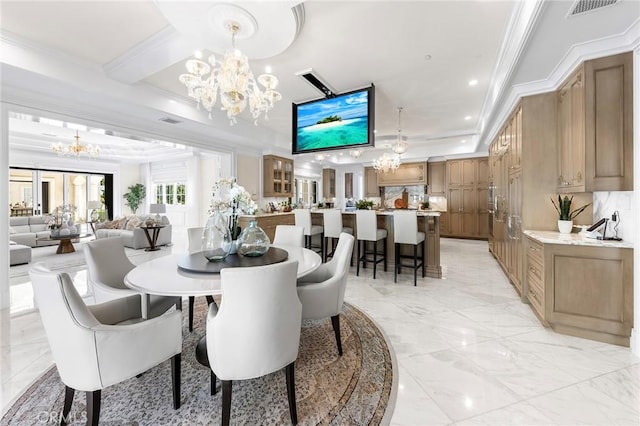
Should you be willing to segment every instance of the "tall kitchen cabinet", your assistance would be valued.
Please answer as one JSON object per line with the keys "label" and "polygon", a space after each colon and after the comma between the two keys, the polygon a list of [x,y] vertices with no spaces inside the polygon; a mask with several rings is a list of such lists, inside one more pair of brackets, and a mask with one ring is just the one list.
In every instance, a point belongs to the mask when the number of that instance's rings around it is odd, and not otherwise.
{"label": "tall kitchen cabinet", "polygon": [[322,169],[323,194],[324,199],[336,198],[336,173],[335,169]]}
{"label": "tall kitchen cabinet", "polygon": [[557,230],[557,214],[551,205],[549,198],[556,190],[557,177],[556,166],[556,93],[546,93],[522,98],[492,143],[489,149],[489,158],[493,207],[492,230],[489,237],[490,249],[507,275],[519,294],[523,295],[523,229]]}
{"label": "tall kitchen cabinet", "polygon": [[573,72],[557,91],[558,117],[557,129],[558,145],[557,150],[558,158],[557,165],[558,171],[557,192],[568,193],[603,191],[633,191],[633,60],[631,51],[622,54],[586,61]]}
{"label": "tall kitchen cabinet", "polygon": [[488,158],[474,158],[469,159],[451,160],[446,162],[447,201],[448,213],[448,236],[471,238],[487,238],[489,229],[488,222],[488,193],[489,169]]}

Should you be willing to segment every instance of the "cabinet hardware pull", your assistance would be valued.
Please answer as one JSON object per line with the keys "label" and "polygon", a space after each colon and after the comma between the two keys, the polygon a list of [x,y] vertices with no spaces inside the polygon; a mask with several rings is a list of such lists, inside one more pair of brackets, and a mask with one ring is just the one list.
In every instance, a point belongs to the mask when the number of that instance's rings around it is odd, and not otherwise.
{"label": "cabinet hardware pull", "polygon": [[538,295],[534,292],[531,290],[529,290],[529,294],[532,296],[533,296],[534,299],[539,302]]}

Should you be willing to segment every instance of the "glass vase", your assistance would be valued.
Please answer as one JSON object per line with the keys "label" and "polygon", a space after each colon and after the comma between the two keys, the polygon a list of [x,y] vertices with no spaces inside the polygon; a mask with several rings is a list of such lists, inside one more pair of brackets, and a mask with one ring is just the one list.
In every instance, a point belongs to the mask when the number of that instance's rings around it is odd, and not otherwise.
{"label": "glass vase", "polygon": [[270,241],[264,230],[258,226],[256,220],[251,220],[248,227],[245,228],[241,233],[239,237],[240,245],[238,249],[239,254],[250,257],[256,257],[265,254],[268,250],[270,245]]}
{"label": "glass vase", "polygon": [[219,210],[216,210],[209,218],[204,230],[202,240],[202,245],[203,255],[210,261],[223,261],[229,254],[232,241],[226,218]]}

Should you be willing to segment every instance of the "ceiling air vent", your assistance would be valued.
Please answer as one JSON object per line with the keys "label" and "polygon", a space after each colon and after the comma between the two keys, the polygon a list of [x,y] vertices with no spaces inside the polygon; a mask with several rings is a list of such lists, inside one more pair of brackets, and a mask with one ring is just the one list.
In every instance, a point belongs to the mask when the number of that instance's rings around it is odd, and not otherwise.
{"label": "ceiling air vent", "polygon": [[177,124],[182,122],[180,121],[169,117],[165,117],[160,119],[159,120],[169,124]]}
{"label": "ceiling air vent", "polygon": [[593,11],[593,10],[616,4],[618,0],[577,0],[567,16],[569,17],[588,12]]}

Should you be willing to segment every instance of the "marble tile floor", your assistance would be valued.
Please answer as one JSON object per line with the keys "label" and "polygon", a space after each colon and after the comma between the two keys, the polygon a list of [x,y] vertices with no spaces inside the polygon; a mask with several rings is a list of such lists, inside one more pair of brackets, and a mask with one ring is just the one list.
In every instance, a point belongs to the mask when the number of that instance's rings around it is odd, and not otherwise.
{"label": "marble tile floor", "polygon": [[[391,425],[502,425],[513,424],[536,425],[640,425],[640,360],[626,348],[558,334],[541,326],[527,305],[523,304],[488,251],[486,242],[449,239],[443,239],[441,254],[445,274],[442,280],[426,278],[413,287],[411,273],[400,275],[398,283],[394,285],[392,271],[379,273],[378,279],[372,280],[371,269],[363,270],[358,278],[353,268],[345,298],[374,318],[387,335],[397,358],[399,376],[397,401]],[[10,316],[3,311],[0,323],[1,376],[0,411],[4,412],[15,398],[53,362],[37,313]],[[77,267],[74,278],[81,289],[86,285],[86,273]],[[171,251],[184,250],[184,241],[174,245],[150,256],[164,255]],[[147,256],[137,256],[134,263],[146,260]]]}

